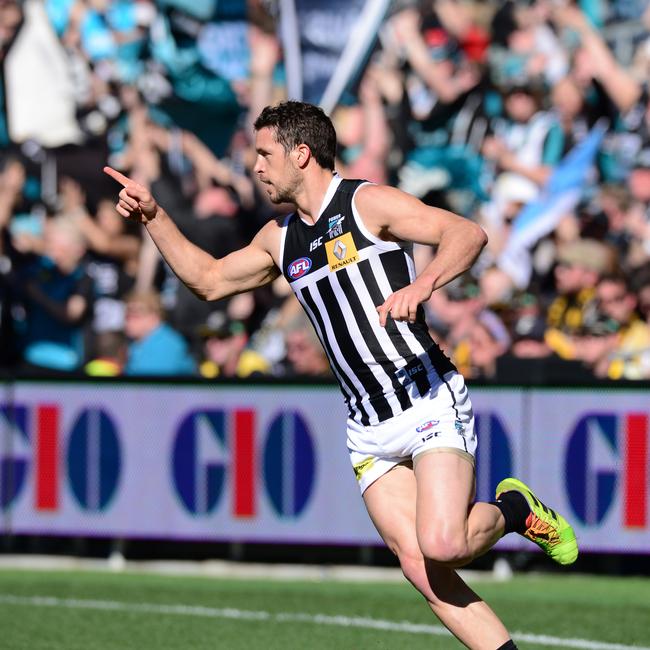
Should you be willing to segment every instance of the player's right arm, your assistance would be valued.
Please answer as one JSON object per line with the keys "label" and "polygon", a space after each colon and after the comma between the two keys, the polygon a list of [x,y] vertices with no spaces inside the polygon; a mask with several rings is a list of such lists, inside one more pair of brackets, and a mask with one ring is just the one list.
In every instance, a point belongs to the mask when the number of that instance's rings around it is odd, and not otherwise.
{"label": "player's right arm", "polygon": [[279,251],[279,228],[273,220],[264,226],[249,245],[222,258],[217,259],[188,240],[178,229],[171,218],[155,200],[148,189],[110,167],[105,167],[104,171],[123,186],[115,209],[124,217],[142,223],[166,261],[182,282],[199,297],[205,300],[215,300],[263,286],[278,277],[279,272],[271,252],[276,242]]}

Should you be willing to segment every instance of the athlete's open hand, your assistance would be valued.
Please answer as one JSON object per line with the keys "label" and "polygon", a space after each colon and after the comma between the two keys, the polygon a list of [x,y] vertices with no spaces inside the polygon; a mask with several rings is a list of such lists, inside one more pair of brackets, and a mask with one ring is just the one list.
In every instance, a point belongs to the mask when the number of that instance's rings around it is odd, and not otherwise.
{"label": "athlete's open hand", "polygon": [[123,188],[120,192],[116,208],[119,214],[128,219],[147,224],[155,218],[159,208],[157,203],[147,188],[114,169],[106,165],[103,169],[105,173],[121,184]]}
{"label": "athlete's open hand", "polygon": [[379,315],[381,327],[385,327],[389,313],[393,321],[403,321],[414,323],[416,319],[418,306],[430,299],[432,292],[432,287],[416,279],[414,282],[390,295],[383,304],[376,308]]}

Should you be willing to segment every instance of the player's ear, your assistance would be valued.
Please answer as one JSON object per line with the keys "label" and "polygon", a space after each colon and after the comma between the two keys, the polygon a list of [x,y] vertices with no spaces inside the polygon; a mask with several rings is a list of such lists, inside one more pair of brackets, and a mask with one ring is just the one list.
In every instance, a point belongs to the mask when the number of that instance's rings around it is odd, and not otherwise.
{"label": "player's ear", "polygon": [[305,168],[311,158],[311,151],[308,145],[304,144],[299,144],[294,150],[295,159],[297,164],[301,169]]}

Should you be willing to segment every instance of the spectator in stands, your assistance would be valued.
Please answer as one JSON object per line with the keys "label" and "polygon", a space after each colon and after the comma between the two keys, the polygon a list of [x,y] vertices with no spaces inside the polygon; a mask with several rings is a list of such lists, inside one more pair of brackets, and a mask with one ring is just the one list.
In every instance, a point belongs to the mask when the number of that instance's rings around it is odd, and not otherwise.
{"label": "spectator in stands", "polygon": [[199,331],[204,340],[203,357],[199,367],[200,373],[203,377],[210,379],[218,377],[229,378],[238,377],[242,378],[255,374],[267,374],[270,368],[269,363],[258,353],[247,347],[249,339],[245,324],[241,321],[232,319],[225,311],[215,311],[207,318],[206,323],[200,326]]}
{"label": "spectator in stands", "polygon": [[352,178],[363,178],[376,183],[387,183],[387,158],[390,146],[390,136],[377,78],[380,73],[376,66],[371,65],[367,69],[359,87],[359,104],[336,109],[333,120],[337,132],[339,147],[337,169],[342,176]]}
{"label": "spectator in stands", "polygon": [[622,268],[629,272],[635,268],[643,266],[650,258],[650,249],[648,245],[650,241],[650,225],[647,218],[647,206],[634,198],[630,189],[623,185],[605,184],[600,187],[597,197],[597,203],[604,217],[604,240],[616,250]]}
{"label": "spectator in stands", "polygon": [[602,36],[592,25],[583,11],[577,6],[570,2],[554,8],[552,15],[552,20],[557,29],[563,31],[573,42],[574,47],[571,74],[589,104],[595,111],[594,118],[604,115],[614,116],[607,103],[613,104],[620,112],[628,112],[639,99],[642,91],[641,85],[623,66],[619,64]]}
{"label": "spectator in stands", "polygon": [[[122,164],[136,166],[136,175],[152,188],[174,212],[177,225],[187,238],[217,257],[222,257],[241,245],[243,222],[254,202],[253,186],[251,180],[227,162],[219,160],[207,146],[191,132],[157,123],[149,116],[140,96],[129,96],[133,103],[130,117],[129,140],[122,157]],[[193,351],[198,352],[203,345],[196,333],[196,324],[204,322],[216,306],[201,301],[182,285],[164,264],[150,240],[146,238],[143,244],[136,284],[139,289],[148,289],[155,286],[161,291],[169,323],[189,341]]]}
{"label": "spectator in stands", "polygon": [[[631,74],[641,83],[645,83],[650,77],[650,36],[647,36],[637,47],[631,69]],[[648,4],[643,14],[642,23],[646,30],[646,34],[650,34],[650,4]]]}
{"label": "spectator in stands", "polygon": [[604,244],[595,240],[579,239],[561,246],[558,252],[557,263],[554,271],[556,296],[550,304],[546,313],[547,329],[545,335],[545,340],[551,350],[564,359],[576,359],[575,337],[590,329],[598,320],[596,296],[596,286],[600,277],[612,271],[614,267],[614,258],[611,250]]}
{"label": "spectator in stands", "polygon": [[276,368],[274,373],[278,376],[287,376],[321,378],[332,377],[329,361],[314,329],[306,315],[300,311],[287,324],[285,330],[285,341],[286,357],[280,368]]}
{"label": "spectator in stands", "polygon": [[471,64],[460,46],[458,36],[471,30],[471,19],[464,4],[448,0],[442,2],[423,4],[421,11],[414,7],[408,7],[398,12],[390,21],[398,45],[402,50],[410,67],[415,74],[410,87],[411,104],[415,114],[422,118],[426,117],[437,103],[450,104],[478,84],[480,77],[476,67]]}
{"label": "spectator in stands", "polygon": [[113,201],[103,199],[99,202],[95,217],[91,216],[86,208],[84,193],[78,183],[69,178],[63,178],[60,185],[60,192],[63,214],[74,220],[85,239],[88,250],[86,265],[87,271],[94,284],[93,334],[122,331],[124,327],[124,297],[133,287],[140,248],[140,238],[127,229],[129,224],[116,212]]}
{"label": "spectator in stands", "polygon": [[539,297],[528,291],[516,294],[509,305],[508,320],[513,341],[510,352],[517,359],[541,359],[551,355],[551,350],[544,340],[546,326],[545,317]]}
{"label": "spectator in stands", "polygon": [[[387,17],[368,67],[333,113],[341,144],[339,172],[378,181],[398,179],[400,187],[440,207],[448,207],[479,221],[491,236],[471,283],[477,294],[458,299],[437,291],[427,308],[431,327],[449,340],[449,351],[463,365],[461,350],[471,348],[472,332],[489,336],[485,326],[474,326],[485,307],[493,309],[510,327],[513,355],[556,362],[554,349],[595,366],[596,353],[611,336],[611,319],[598,309],[590,271],[563,262],[553,271],[555,251],[582,237],[612,246],[625,273],[634,278],[650,262],[650,106],[647,89],[648,40],[639,29],[650,13],[642,2],[550,2],[543,0],[497,2],[406,1]],[[173,211],[187,237],[220,256],[249,239],[270,216],[279,213],[251,183],[250,122],[264,106],[286,97],[282,53],[277,35],[277,17],[266,1],[252,0],[247,13],[211,2],[48,0],[43,4],[59,41],[53,43],[69,84],[56,95],[66,98],[66,140],[81,143],[51,150],[52,128],[34,142],[20,143],[26,167],[14,160],[5,121],[0,114],[0,158],[10,161],[0,179],[0,283],[2,360],[15,352],[11,331],[17,292],[25,297],[24,262],[43,256],[43,214],[62,212],[72,217],[88,248],[84,261],[95,285],[93,336],[119,337],[125,295],[134,280],[138,289],[160,289],[169,324],[190,341],[194,357],[202,356],[209,340],[196,334],[196,325],[229,306],[199,303],[166,270],[153,247],[147,245],[101,201],[107,190],[90,172],[108,149],[111,166],[130,170],[130,175],[152,188]],[[515,219],[538,194],[559,160],[583,140],[597,120],[605,116],[609,126],[598,154],[598,174],[584,184],[582,200],[526,250],[529,258],[506,257]],[[285,355],[284,327],[293,318],[289,304],[269,286],[231,320],[244,322],[250,336],[243,350],[256,349],[275,367]],[[20,2],[0,2],[0,61],[34,15],[23,22]],[[635,35],[624,61],[618,21],[625,20]],[[0,71],[22,83],[26,77],[13,64]],[[556,273],[559,287],[548,316],[545,308]],[[505,310],[504,304],[519,305],[519,295],[531,296],[530,305]],[[85,196],[62,177],[72,176],[85,188]],[[21,61],[33,60],[34,49],[23,46]],[[574,276],[571,290],[560,289],[568,275]],[[528,329],[531,305],[537,309],[534,326]],[[0,92],[16,92],[0,78]],[[512,267],[531,271],[516,278]],[[549,317],[548,332],[538,326]],[[40,9],[40,25],[48,19]]]}
{"label": "spectator in stands", "polygon": [[[398,170],[399,187],[439,207],[447,207],[461,213],[466,212],[482,192],[480,148],[486,129],[486,109],[481,85],[482,63],[485,47],[474,48],[469,41],[481,32],[467,4],[453,1],[424,3],[420,12],[411,7],[397,13],[389,22],[395,41],[397,51],[394,57],[397,62],[406,61],[402,94],[394,90],[394,82],[382,83],[392,113],[391,126],[395,132],[396,148],[405,161]],[[381,76],[386,77],[385,65]]]}
{"label": "spectator in stands", "polygon": [[162,305],[159,294],[153,290],[131,292],[126,299],[125,332],[130,341],[124,375],[194,375],[196,371],[196,364],[188,349],[187,343],[184,338],[164,321]]}
{"label": "spectator in stands", "polygon": [[24,358],[29,365],[60,371],[72,371],[80,368],[85,356],[84,325],[92,311],[92,282],[86,271],[83,261],[86,248],[83,236],[74,223],[69,218],[58,216],[47,221],[44,230],[43,255],[37,255],[19,276],[20,287],[26,312],[24,326]]}
{"label": "spectator in stands", "polygon": [[640,379],[650,377],[650,326],[639,315],[637,311],[638,298],[624,275],[607,275],[600,279],[596,288],[596,297],[601,315],[610,321],[613,334],[608,340],[609,344],[594,364],[595,374],[612,379]]}
{"label": "spectator in stands", "polygon": [[469,342],[472,330],[485,304],[478,285],[471,276],[466,274],[445,285],[440,291],[434,292],[426,306],[430,327],[437,333],[433,336],[454,363],[461,374],[469,378],[472,373]]}
{"label": "spectator in stands", "polygon": [[127,342],[126,338],[122,332],[114,331],[103,331],[95,335],[93,342],[93,354],[91,360],[84,365],[84,371],[87,375],[95,377],[112,377],[121,375],[123,371],[127,355]]}
{"label": "spectator in stands", "polygon": [[508,0],[500,4],[494,15],[491,26],[492,40],[488,55],[492,80],[499,86],[516,85],[524,85],[532,81],[542,81],[551,86],[566,74],[568,68],[567,53],[559,41],[555,33],[548,23],[549,13],[549,3],[542,1],[520,2]]}
{"label": "spectator in stands", "polygon": [[533,199],[549,177],[553,166],[560,162],[560,153],[549,138],[556,123],[554,117],[542,108],[542,87],[536,82],[525,82],[512,85],[502,86],[505,113],[503,117],[495,119],[491,136],[486,139],[483,145],[483,153],[486,158],[494,163],[498,180],[500,174],[514,175],[514,179],[520,186],[529,188],[529,194]]}
{"label": "spectator in stands", "polygon": [[7,147],[10,142],[7,122],[4,71],[4,60],[23,18],[22,4],[15,0],[9,0],[4,2],[0,3],[0,150]]}
{"label": "spectator in stands", "polygon": [[470,333],[469,346],[469,352],[470,378],[488,380],[492,379],[496,376],[498,358],[507,352],[511,343],[511,338],[501,318],[493,311],[485,309],[479,315]]}

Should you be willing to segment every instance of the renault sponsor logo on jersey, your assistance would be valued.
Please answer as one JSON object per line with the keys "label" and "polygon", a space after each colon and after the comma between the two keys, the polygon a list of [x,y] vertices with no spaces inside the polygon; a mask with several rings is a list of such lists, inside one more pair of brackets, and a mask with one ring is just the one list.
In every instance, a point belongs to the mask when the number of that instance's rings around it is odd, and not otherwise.
{"label": "renault sponsor logo on jersey", "polygon": [[341,268],[359,261],[359,256],[351,233],[345,233],[345,234],[325,244],[329,267],[331,271],[336,271]]}
{"label": "renault sponsor logo on jersey", "polygon": [[288,267],[288,274],[290,278],[294,280],[299,278],[305,275],[311,269],[312,263],[311,259],[307,257],[301,257],[291,262]]}
{"label": "renault sponsor logo on jersey", "polygon": [[328,223],[328,230],[326,234],[330,240],[341,235],[342,235],[343,229],[342,223],[345,219],[345,215],[338,214],[329,218]]}

